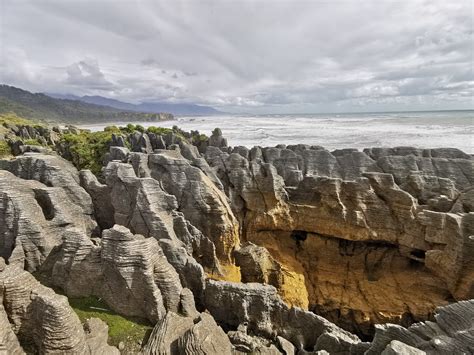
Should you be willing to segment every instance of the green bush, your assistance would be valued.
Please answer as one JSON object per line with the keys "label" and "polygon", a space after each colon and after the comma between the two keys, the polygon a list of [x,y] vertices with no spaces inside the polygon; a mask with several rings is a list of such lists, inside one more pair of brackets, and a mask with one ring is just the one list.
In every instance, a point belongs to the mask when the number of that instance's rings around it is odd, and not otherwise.
{"label": "green bush", "polygon": [[12,154],[11,151],[9,144],[5,141],[4,140],[0,140],[0,158],[3,158],[11,155]]}
{"label": "green bush", "polygon": [[112,139],[113,130],[106,130],[108,131],[95,132],[81,131],[81,134],[66,134],[62,136],[61,143],[69,154],[66,154],[75,166],[79,169],[90,169],[96,176],[101,176],[103,162],[105,155],[109,150]]}
{"label": "green bush", "polygon": [[112,125],[114,126],[106,126],[104,129],[105,132],[109,132],[119,134],[121,133],[121,131],[119,127]]}
{"label": "green bush", "polygon": [[167,128],[152,126],[151,126],[147,128],[147,132],[149,133],[153,133],[159,135],[164,135],[168,133],[171,133],[172,131],[171,129]]}
{"label": "green bush", "polygon": [[27,140],[23,140],[23,144],[28,145],[43,145],[36,139],[25,139]]}

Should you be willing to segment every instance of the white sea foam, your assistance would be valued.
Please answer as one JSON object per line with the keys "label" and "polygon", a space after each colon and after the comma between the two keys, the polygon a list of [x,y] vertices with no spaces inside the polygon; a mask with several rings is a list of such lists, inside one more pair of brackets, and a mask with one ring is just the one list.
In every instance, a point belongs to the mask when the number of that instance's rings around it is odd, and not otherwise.
{"label": "white sea foam", "polygon": [[[216,127],[221,128],[230,145],[235,146],[240,145],[251,147],[255,145],[264,146],[274,146],[278,144],[300,144],[321,145],[328,149],[351,148],[409,146],[427,148],[450,147],[458,148],[468,153],[474,154],[474,111],[446,111],[438,112],[394,113],[311,115],[267,115],[253,116],[233,115],[190,117],[179,117],[173,121],[160,122],[159,126],[168,127],[176,125],[185,130],[197,130],[208,135]],[[102,130],[108,124],[83,125],[82,127],[94,130]],[[142,126],[158,125],[157,123],[142,122]]]}

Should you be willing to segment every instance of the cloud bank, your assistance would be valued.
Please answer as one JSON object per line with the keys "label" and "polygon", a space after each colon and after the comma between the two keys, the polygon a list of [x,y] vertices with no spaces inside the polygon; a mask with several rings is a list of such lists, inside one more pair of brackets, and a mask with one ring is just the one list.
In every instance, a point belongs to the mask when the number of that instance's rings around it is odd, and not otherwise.
{"label": "cloud bank", "polygon": [[224,111],[266,113],[455,109],[473,108],[474,83],[473,66],[473,4],[470,0],[446,1],[427,0],[373,1],[347,1],[322,2],[266,0],[256,1],[197,1],[27,0],[15,1],[1,0],[0,63],[0,81],[34,91],[104,96],[132,102],[147,101],[188,102],[211,105]]}

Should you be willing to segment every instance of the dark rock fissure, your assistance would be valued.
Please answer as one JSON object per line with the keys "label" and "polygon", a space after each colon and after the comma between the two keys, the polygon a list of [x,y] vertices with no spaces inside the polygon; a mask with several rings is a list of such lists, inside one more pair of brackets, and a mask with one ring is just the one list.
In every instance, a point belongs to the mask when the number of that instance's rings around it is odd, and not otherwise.
{"label": "dark rock fissure", "polygon": [[35,199],[40,207],[41,207],[44,216],[46,220],[50,220],[54,219],[55,215],[55,210],[50,198],[47,192],[43,190],[36,189],[34,190],[35,198]]}

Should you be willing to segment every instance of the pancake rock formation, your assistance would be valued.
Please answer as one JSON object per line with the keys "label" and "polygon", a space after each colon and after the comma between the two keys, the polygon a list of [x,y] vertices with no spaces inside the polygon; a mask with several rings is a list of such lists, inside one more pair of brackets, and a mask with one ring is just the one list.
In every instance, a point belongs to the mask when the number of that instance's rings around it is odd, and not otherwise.
{"label": "pancake rock formation", "polygon": [[116,313],[130,320],[137,318],[148,323],[151,331],[138,343],[142,354],[438,354],[474,353],[474,168],[472,156],[455,149],[369,148],[362,151],[343,149],[330,152],[319,146],[230,147],[218,128],[210,138],[194,141],[174,133],[133,132],[125,136],[114,134],[100,174],[78,169],[52,151],[32,147],[19,151],[16,157],[0,160],[0,351],[10,354],[37,353],[105,354],[128,353],[123,346],[109,346],[107,324],[95,317],[81,322],[66,298],[96,297]]}

